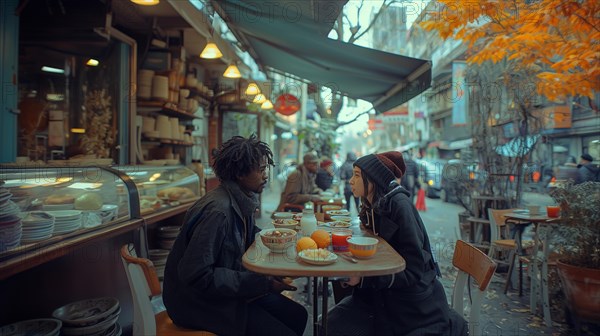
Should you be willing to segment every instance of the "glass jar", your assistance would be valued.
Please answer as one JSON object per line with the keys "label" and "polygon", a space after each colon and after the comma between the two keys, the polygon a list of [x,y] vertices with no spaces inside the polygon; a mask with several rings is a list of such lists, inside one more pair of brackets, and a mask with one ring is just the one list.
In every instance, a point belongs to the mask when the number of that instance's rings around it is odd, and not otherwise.
{"label": "glass jar", "polygon": [[304,209],[302,216],[302,217],[300,224],[302,233],[304,236],[310,236],[317,228],[317,220],[314,211],[311,209]]}

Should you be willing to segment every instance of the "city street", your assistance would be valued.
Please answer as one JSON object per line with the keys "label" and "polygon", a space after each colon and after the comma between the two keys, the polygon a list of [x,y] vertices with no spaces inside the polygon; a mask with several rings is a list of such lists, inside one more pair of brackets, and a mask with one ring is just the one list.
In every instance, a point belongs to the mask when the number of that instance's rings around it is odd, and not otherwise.
{"label": "city street", "polygon": [[[507,295],[502,294],[505,282],[505,274],[496,274],[493,278],[482,305],[481,314],[481,320],[483,324],[484,335],[571,335],[574,331],[565,323],[563,312],[552,309],[553,328],[545,326],[540,316],[531,314],[529,307],[529,298],[528,283],[526,282],[523,296],[519,298],[517,289],[510,289]],[[458,221],[458,214],[464,210],[460,205],[443,202],[439,199],[426,198],[427,210],[419,212],[427,229],[441,269],[442,275],[441,281],[446,291],[447,298],[450,300],[456,272],[452,264],[452,257],[455,243],[459,236]],[[262,211],[261,218],[257,220],[257,226],[262,227],[270,227],[270,215],[279,203],[280,187],[278,182],[274,180],[262,194]],[[295,284],[300,290],[289,295],[305,305],[310,314],[312,308],[306,301],[305,278],[295,279]],[[538,204],[542,205],[551,204],[552,200],[547,194],[525,193],[523,199],[524,204]],[[600,335],[598,328],[587,324],[581,334],[586,335]],[[312,335],[312,316],[309,316],[309,323],[304,335]],[[559,281],[554,275],[550,281]],[[354,207],[350,211],[356,215]],[[329,299],[330,307],[334,299]]]}

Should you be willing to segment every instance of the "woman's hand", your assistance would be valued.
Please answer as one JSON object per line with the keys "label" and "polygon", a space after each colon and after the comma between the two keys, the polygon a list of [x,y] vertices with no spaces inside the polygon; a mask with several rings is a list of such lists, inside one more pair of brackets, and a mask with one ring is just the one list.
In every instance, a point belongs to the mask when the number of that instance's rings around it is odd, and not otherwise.
{"label": "woman's hand", "polygon": [[341,283],[342,287],[347,287],[354,286],[358,285],[361,281],[361,278],[359,277],[351,277]]}

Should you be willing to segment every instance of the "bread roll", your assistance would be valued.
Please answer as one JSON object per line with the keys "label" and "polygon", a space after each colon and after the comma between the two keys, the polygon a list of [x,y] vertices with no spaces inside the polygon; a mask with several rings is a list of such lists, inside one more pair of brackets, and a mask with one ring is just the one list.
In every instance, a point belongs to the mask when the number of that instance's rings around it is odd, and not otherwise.
{"label": "bread roll", "polygon": [[49,205],[69,204],[74,203],[75,198],[73,196],[67,195],[50,195],[44,200],[44,204]]}
{"label": "bread roll", "polygon": [[192,190],[186,187],[170,187],[159,191],[157,194],[158,197],[162,199],[167,199],[170,201],[176,201],[194,197],[195,195]]}

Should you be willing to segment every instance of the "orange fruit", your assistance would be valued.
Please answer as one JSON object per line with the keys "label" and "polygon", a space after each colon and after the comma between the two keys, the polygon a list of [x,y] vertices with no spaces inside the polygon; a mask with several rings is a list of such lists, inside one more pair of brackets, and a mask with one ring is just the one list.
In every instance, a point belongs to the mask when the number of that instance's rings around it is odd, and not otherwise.
{"label": "orange fruit", "polygon": [[297,252],[299,252],[306,249],[316,249],[318,248],[317,244],[312,238],[306,237],[302,237],[297,241],[296,248]]}
{"label": "orange fruit", "polygon": [[321,229],[317,229],[319,230],[315,230],[311,235],[311,238],[315,241],[319,249],[320,248],[326,248],[330,245],[331,241],[330,234],[326,231]]}

